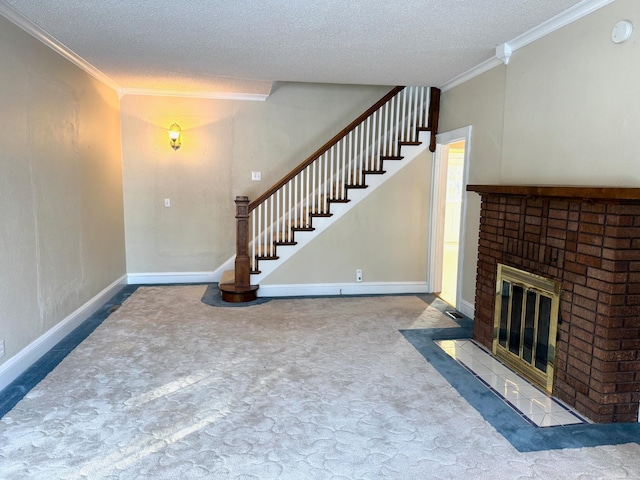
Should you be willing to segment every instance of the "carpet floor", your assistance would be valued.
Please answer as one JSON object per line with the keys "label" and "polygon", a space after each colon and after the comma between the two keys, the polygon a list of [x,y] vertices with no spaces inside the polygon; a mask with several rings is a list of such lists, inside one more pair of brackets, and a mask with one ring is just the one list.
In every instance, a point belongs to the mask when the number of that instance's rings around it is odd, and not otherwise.
{"label": "carpet floor", "polygon": [[213,307],[200,301],[207,286],[175,286],[167,287],[141,287],[0,420],[0,478],[5,479],[340,479],[640,479],[640,446],[636,443],[579,448],[520,452],[474,409],[399,331],[403,330],[459,327],[453,320],[415,296],[282,299],[244,308]]}

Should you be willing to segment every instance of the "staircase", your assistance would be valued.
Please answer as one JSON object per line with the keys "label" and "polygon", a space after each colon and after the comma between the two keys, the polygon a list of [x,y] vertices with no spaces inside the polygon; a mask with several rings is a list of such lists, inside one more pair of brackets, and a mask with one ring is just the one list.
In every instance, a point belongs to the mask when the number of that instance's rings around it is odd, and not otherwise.
{"label": "staircase", "polygon": [[427,142],[431,152],[435,151],[435,138],[437,133],[440,91],[436,88],[420,87],[396,87],[261,196],[252,202],[246,197],[236,197],[236,247],[235,270],[224,273],[219,285],[223,301],[244,302],[256,299],[258,288],[257,282],[335,221],[366,195],[365,190],[381,183],[399,169],[404,156],[411,150],[413,155],[425,148]]}

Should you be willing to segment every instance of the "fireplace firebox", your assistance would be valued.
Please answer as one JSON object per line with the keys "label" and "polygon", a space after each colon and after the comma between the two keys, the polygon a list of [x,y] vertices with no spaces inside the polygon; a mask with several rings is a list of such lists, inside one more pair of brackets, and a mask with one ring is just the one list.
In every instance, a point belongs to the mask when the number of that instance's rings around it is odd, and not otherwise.
{"label": "fireplace firebox", "polygon": [[[479,239],[474,322],[474,339],[492,350],[496,336],[500,345],[501,323],[504,297],[497,284],[499,265],[546,279],[559,289],[557,336],[549,331],[549,337],[555,337],[554,355],[547,368],[552,370],[552,377],[537,381],[541,386],[595,422],[637,422],[640,397],[640,188],[468,185],[467,190],[479,193],[482,199]],[[510,359],[516,355],[526,358],[543,355],[528,351],[532,345],[526,312],[506,311],[504,319],[514,323],[513,344],[504,341]],[[534,298],[540,288],[525,289],[516,278],[516,309],[533,307],[519,301],[520,296],[527,297],[541,309],[550,308]],[[513,309],[513,300],[508,300],[508,308]]]}
{"label": "fireplace firebox", "polygon": [[498,263],[497,274],[495,314],[492,352],[496,357],[551,394],[554,380],[556,342],[560,288],[560,283]]}

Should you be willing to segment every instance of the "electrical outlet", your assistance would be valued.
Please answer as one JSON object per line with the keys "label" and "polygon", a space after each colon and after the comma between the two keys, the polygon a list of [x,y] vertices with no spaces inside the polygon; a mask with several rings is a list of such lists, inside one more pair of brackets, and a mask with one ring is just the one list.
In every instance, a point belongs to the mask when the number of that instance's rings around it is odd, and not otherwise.
{"label": "electrical outlet", "polygon": [[5,339],[0,339],[0,358],[1,358],[5,355],[4,340]]}
{"label": "electrical outlet", "polygon": [[261,172],[259,171],[252,171],[252,181],[261,181]]}
{"label": "electrical outlet", "polygon": [[363,277],[362,275],[362,271],[361,269],[357,269],[356,272],[356,282],[362,282]]}
{"label": "electrical outlet", "polygon": [[169,208],[171,206],[171,202],[169,198],[165,198],[164,201],[164,207]]}

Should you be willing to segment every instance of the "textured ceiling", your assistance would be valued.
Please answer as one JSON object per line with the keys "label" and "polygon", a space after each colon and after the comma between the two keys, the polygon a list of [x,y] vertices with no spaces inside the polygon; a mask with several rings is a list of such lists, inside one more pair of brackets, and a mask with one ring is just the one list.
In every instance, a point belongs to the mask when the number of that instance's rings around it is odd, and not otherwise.
{"label": "textured ceiling", "polygon": [[172,91],[267,93],[275,81],[392,85],[440,85],[492,57],[497,47],[580,2],[576,0],[191,0],[180,2],[173,0],[0,0],[13,8],[124,89],[152,89]]}

